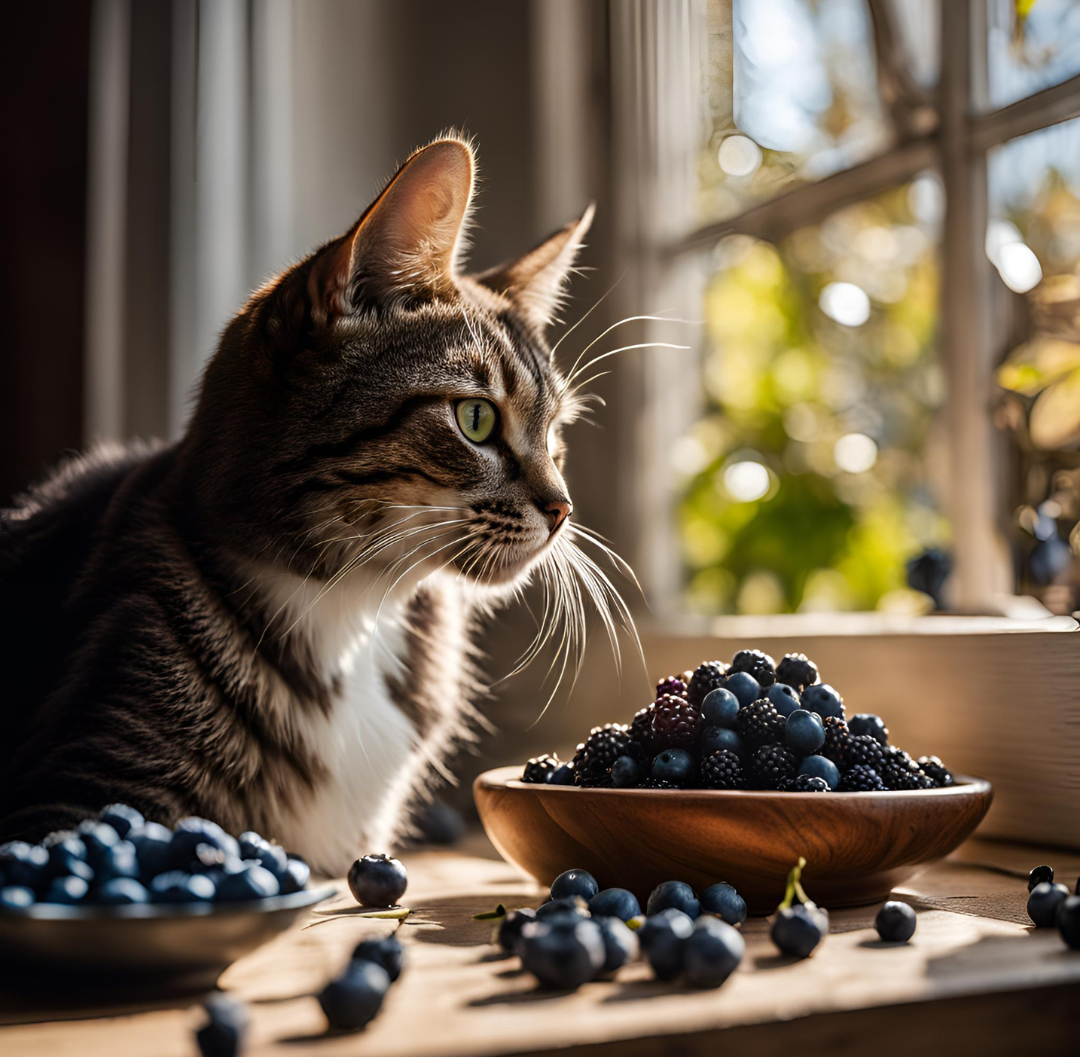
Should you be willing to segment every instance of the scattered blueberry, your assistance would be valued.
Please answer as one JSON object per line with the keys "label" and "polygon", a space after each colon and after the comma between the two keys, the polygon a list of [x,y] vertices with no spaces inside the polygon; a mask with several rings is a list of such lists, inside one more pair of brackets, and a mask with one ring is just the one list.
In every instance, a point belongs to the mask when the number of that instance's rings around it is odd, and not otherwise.
{"label": "scattered blueberry", "polygon": [[600,930],[606,954],[600,971],[607,973],[611,973],[637,958],[639,953],[639,943],[636,933],[626,926],[623,920],[616,917],[597,917],[593,919]]}
{"label": "scattered blueberry", "polygon": [[888,942],[907,942],[916,930],[917,920],[916,913],[910,905],[901,901],[890,900],[885,902],[876,915],[875,926],[881,940]]}
{"label": "scattered blueberry", "polygon": [[809,898],[801,885],[801,874],[806,861],[801,857],[795,867],[789,872],[784,900],[780,904],[770,926],[770,937],[782,953],[799,958],[806,958],[811,954],[829,931],[829,917],[826,911],[816,906]]}
{"label": "scattered blueberry", "polygon": [[651,769],[651,777],[679,785],[687,784],[695,774],[696,766],[694,758],[686,750],[675,748],[664,749],[654,760]]}
{"label": "scattered blueberry", "polygon": [[730,751],[741,757],[746,754],[746,746],[740,735],[734,730],[722,727],[709,727],[704,730],[701,737],[701,754],[703,759],[722,749]]}
{"label": "scattered blueberry", "polygon": [[107,806],[99,815],[99,819],[113,828],[121,839],[126,839],[133,830],[137,830],[143,826],[146,820],[140,812],[127,805],[118,803]]}
{"label": "scattered blueberry", "polygon": [[1054,871],[1052,867],[1047,865],[1040,865],[1032,869],[1029,874],[1028,881],[1028,889],[1029,893],[1038,885],[1044,883],[1053,883],[1054,877]]}
{"label": "scattered blueberry", "polygon": [[24,909],[32,905],[35,901],[35,894],[32,888],[22,885],[6,885],[0,888],[0,908],[7,909]]}
{"label": "scattered blueberry", "polygon": [[117,876],[94,888],[90,894],[90,901],[103,905],[123,905],[144,904],[150,902],[150,894],[144,886],[132,877],[124,876]]}
{"label": "scattered blueberry", "polygon": [[552,883],[550,891],[550,900],[556,900],[580,897],[587,902],[598,893],[599,887],[594,877],[585,870],[577,869],[571,869],[560,874]]}
{"label": "scattered blueberry", "polygon": [[740,934],[730,925],[713,917],[703,917],[695,925],[689,937],[685,940],[682,952],[686,982],[695,987],[718,987],[723,984],[741,961],[745,951],[745,942]]}
{"label": "scattered blueberry", "polygon": [[643,776],[642,768],[639,762],[631,756],[624,755],[618,757],[612,765],[610,773],[612,784],[615,788],[633,788],[639,784]]}
{"label": "scattered blueberry", "polygon": [[724,728],[733,728],[740,705],[739,699],[728,689],[718,687],[707,694],[702,703],[701,710],[704,723],[706,727],[714,726]]}
{"label": "scattered blueberry", "polygon": [[588,907],[590,914],[596,917],[614,917],[625,922],[637,917],[641,912],[639,901],[630,891],[620,888],[609,888],[599,892],[589,900]]}
{"label": "scattered blueberry", "polygon": [[581,897],[574,896],[554,900],[550,900],[541,905],[536,911],[536,917],[541,920],[554,916],[571,915],[586,917],[590,915],[586,902]]}
{"label": "scattered blueberry", "polygon": [[825,732],[820,717],[815,713],[801,709],[797,709],[788,715],[785,730],[786,745],[799,757],[806,757],[817,753],[825,742]]}
{"label": "scattered blueberry", "polygon": [[884,747],[888,745],[889,732],[882,718],[876,714],[860,713],[855,715],[848,721],[849,731],[854,736],[867,735],[872,737]]}
{"label": "scattered blueberry", "polygon": [[824,717],[831,716],[841,719],[845,718],[842,697],[830,684],[816,684],[806,688],[801,696],[801,706],[804,710],[815,712]]}
{"label": "scattered blueberry", "polygon": [[365,960],[373,962],[383,968],[392,983],[400,977],[403,966],[403,951],[401,943],[394,934],[383,938],[364,940],[358,943],[352,953],[352,960]]}
{"label": "scattered blueberry", "polygon": [[563,786],[574,786],[574,773],[572,765],[568,763],[563,763],[552,772],[547,784]]}
{"label": "scattered blueberry", "polygon": [[1064,941],[1071,949],[1080,950],[1080,895],[1073,895],[1064,900],[1059,907],[1057,919],[1057,926]]}
{"label": "scattered blueberry", "polygon": [[537,914],[535,910],[526,907],[508,912],[502,919],[498,927],[496,935],[496,941],[502,950],[512,954],[516,949],[524,926],[531,921],[537,920]]}
{"label": "scattered blueberry", "polygon": [[41,902],[72,905],[80,903],[86,898],[90,886],[86,880],[80,877],[71,875],[53,878]]}
{"label": "scattered blueberry", "polygon": [[328,984],[318,996],[319,1003],[331,1027],[340,1031],[356,1031],[366,1026],[378,1013],[391,981],[385,970],[373,961],[357,960],[350,962],[343,973]]}
{"label": "scattered blueberry", "polygon": [[573,990],[594,977],[605,963],[606,951],[602,931],[595,921],[583,918],[579,920],[541,921],[530,922],[522,928],[520,948],[522,965],[544,985],[553,988]]}
{"label": "scattered blueberry", "polygon": [[1059,908],[1070,895],[1068,888],[1064,884],[1043,882],[1033,888],[1027,902],[1027,911],[1028,915],[1036,927],[1052,927],[1055,923]]}
{"label": "scattered blueberry", "polygon": [[354,897],[360,905],[371,907],[388,907],[397,905],[407,888],[407,875],[404,866],[398,859],[383,854],[366,855],[354,862],[348,873],[348,884]]}
{"label": "scattered blueberry", "polygon": [[151,898],[155,903],[172,904],[180,904],[212,901],[217,893],[213,879],[203,874],[191,874],[181,871],[170,871],[154,877],[150,883]]}
{"label": "scattered blueberry", "polygon": [[745,707],[761,698],[762,687],[753,676],[745,672],[736,672],[725,680],[723,687],[736,697],[741,707]]}
{"label": "scattered blueberry", "polygon": [[687,883],[676,881],[668,881],[660,884],[652,892],[647,900],[646,915],[651,917],[671,908],[678,909],[692,919],[697,919],[701,913],[701,905],[692,888]]}
{"label": "scattered blueberry", "polygon": [[765,696],[773,705],[777,712],[783,716],[788,716],[796,710],[801,708],[799,693],[792,687],[783,683],[775,683],[766,690]]}
{"label": "scattered blueberry", "polygon": [[242,1050],[247,1033],[250,1019],[247,1009],[243,1004],[223,994],[215,994],[205,1000],[203,1007],[208,1019],[206,1024],[196,1031],[196,1039],[202,1057],[236,1057]]}
{"label": "scattered blueberry", "polygon": [[803,759],[799,766],[799,773],[824,780],[832,791],[838,790],[840,783],[840,774],[836,764],[821,755],[810,755]]}
{"label": "scattered blueberry", "polygon": [[224,876],[217,888],[217,899],[226,902],[268,898],[279,894],[280,886],[275,876],[262,866],[245,864],[245,868],[236,873]]}
{"label": "scattered blueberry", "polygon": [[637,933],[640,945],[657,978],[663,980],[673,980],[682,974],[684,966],[684,955],[686,941],[694,930],[694,922],[686,913],[674,908],[670,908],[648,917]]}
{"label": "scattered blueberry", "polygon": [[701,910],[705,913],[716,915],[729,925],[740,925],[747,917],[747,907],[745,901],[731,884],[721,882],[713,885],[703,891],[700,897]]}

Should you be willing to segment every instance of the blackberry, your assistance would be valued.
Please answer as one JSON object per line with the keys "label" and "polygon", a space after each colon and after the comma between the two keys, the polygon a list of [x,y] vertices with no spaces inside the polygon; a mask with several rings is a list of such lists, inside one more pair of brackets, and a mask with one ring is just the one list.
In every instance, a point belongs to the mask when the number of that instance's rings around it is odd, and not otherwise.
{"label": "blackberry", "polygon": [[594,773],[583,772],[575,774],[574,784],[581,788],[614,788],[614,783],[609,770],[604,772]]}
{"label": "blackberry", "polygon": [[728,666],[720,661],[708,661],[701,664],[693,673],[688,685],[687,698],[692,705],[699,709],[707,693],[721,686],[728,673]]}
{"label": "blackberry", "polygon": [[819,671],[816,664],[803,654],[799,653],[786,654],[776,667],[775,677],[778,682],[785,683],[800,690],[817,683],[819,679]]}
{"label": "blackberry", "polygon": [[794,777],[797,764],[796,756],[783,745],[763,745],[753,754],[751,767],[755,785],[763,789],[774,790],[782,789],[787,781]]}
{"label": "blackberry", "polygon": [[610,779],[611,767],[619,756],[626,755],[636,756],[639,752],[634,744],[628,726],[621,724],[607,724],[593,728],[585,741],[578,746],[573,761],[576,785],[598,784],[595,780]]}
{"label": "blackberry", "polygon": [[894,746],[890,746],[884,750],[882,767],[879,772],[883,781],[888,789],[909,791],[929,787],[932,782],[919,768],[915,761],[905,751]]}
{"label": "blackberry", "polygon": [[953,776],[937,756],[921,756],[918,761],[918,766],[933,783],[935,787],[945,787],[954,784]]}
{"label": "blackberry", "polygon": [[825,735],[825,740],[818,754],[839,765],[843,758],[843,754],[851,738],[849,729],[845,721],[831,716],[822,719]]}
{"label": "blackberry", "polygon": [[704,758],[700,766],[700,778],[702,787],[712,789],[743,789],[746,784],[740,760],[736,754],[727,750],[719,750]]}
{"label": "blackberry", "polygon": [[829,792],[829,784],[822,778],[805,774],[799,774],[787,782],[784,787],[785,791],[802,792]]}
{"label": "blackberry", "polygon": [[847,770],[858,765],[879,771],[884,759],[884,749],[876,739],[868,735],[850,735],[842,747],[842,754],[841,764],[842,770]]}
{"label": "blackberry", "polygon": [[737,651],[734,657],[728,673],[745,672],[755,678],[762,688],[767,688],[777,680],[775,663],[772,657],[757,649]]}
{"label": "blackberry", "polygon": [[680,677],[674,676],[669,676],[657,682],[656,689],[656,700],[667,694],[677,696],[686,697],[688,688],[686,683]]}
{"label": "blackberry", "polygon": [[752,745],[761,745],[782,741],[785,733],[786,720],[767,699],[760,699],[741,709],[736,718],[736,729],[745,740]]}
{"label": "blackberry", "polygon": [[651,718],[651,731],[654,744],[658,749],[675,748],[687,748],[693,745],[701,732],[702,718],[700,711],[691,705],[686,699],[670,695],[666,695],[656,702],[655,709]]}
{"label": "blackberry", "polygon": [[653,777],[649,777],[639,784],[638,788],[655,789],[677,789],[681,787],[669,781]]}
{"label": "blackberry", "polygon": [[521,780],[527,783],[546,784],[556,769],[560,766],[561,762],[556,755],[543,754],[535,758],[530,759],[525,766]]}
{"label": "blackberry", "polygon": [[640,755],[644,759],[651,760],[658,752],[652,732],[651,721],[656,709],[655,704],[651,704],[636,713],[629,727],[630,736]]}
{"label": "blackberry", "polygon": [[841,779],[841,791],[854,792],[884,791],[886,787],[877,771],[870,767],[860,764],[856,764],[843,773]]}

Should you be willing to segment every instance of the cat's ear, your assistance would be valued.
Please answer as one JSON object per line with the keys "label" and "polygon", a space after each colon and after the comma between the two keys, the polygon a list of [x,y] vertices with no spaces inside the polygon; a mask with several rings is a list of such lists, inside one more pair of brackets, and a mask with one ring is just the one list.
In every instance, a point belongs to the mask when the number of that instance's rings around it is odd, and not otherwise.
{"label": "cat's ear", "polygon": [[580,218],[569,223],[520,258],[487,271],[476,277],[478,281],[508,298],[528,323],[541,332],[554,320],[562,302],[565,286],[593,219],[595,206],[591,203]]}

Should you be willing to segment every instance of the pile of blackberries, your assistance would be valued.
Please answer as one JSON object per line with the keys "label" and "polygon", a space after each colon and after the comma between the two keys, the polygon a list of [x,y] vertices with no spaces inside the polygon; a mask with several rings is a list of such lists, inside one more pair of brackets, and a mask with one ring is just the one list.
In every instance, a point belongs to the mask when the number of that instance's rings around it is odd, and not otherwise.
{"label": "pile of blackberries", "polygon": [[636,714],[629,725],[609,724],[593,729],[568,763],[548,754],[528,761],[522,781],[587,787],[747,789],[805,792],[863,792],[929,789],[953,784],[953,776],[936,756],[917,759],[889,742],[889,732],[880,716],[864,712],[847,719],[843,699],[833,687],[820,682],[817,666],[803,654],[788,654],[778,663],[759,649],[738,651],[730,663],[706,661],[695,670],[660,680],[655,700]]}
{"label": "pile of blackberries", "polygon": [[109,906],[155,903],[170,904],[247,901],[300,891],[306,887],[311,873],[306,863],[252,831],[233,837],[212,821],[196,817],[184,818],[172,829],[148,820],[128,805],[116,804],[105,808],[96,819],[84,821],[76,829],[52,833],[39,845],[13,840],[0,846],[0,912],[24,910],[36,903]]}

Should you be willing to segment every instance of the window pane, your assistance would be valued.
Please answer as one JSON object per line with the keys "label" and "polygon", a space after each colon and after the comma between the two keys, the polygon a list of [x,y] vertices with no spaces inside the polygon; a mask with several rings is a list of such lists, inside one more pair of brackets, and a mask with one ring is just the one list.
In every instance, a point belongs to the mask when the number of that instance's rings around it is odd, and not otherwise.
{"label": "window pane", "polygon": [[987,252],[1005,284],[1023,297],[1012,347],[997,374],[1003,397],[997,420],[1015,436],[1020,470],[1011,508],[1017,510],[1016,537],[1022,590],[1034,593],[1054,612],[1068,613],[1080,607],[1080,524],[1080,118],[1012,141],[993,151],[988,159],[991,215],[987,236]]}
{"label": "window pane", "polygon": [[715,250],[715,271],[707,287],[705,310],[710,348],[705,358],[703,384],[709,409],[672,451],[673,466],[687,483],[679,517],[690,607],[710,613],[920,608],[927,600],[905,589],[905,562],[925,548],[946,543],[948,528],[932,497],[931,433],[935,414],[943,399],[943,380],[934,349],[938,286],[937,244],[943,193],[936,177],[927,173],[906,186],[834,214],[819,225],[800,229],[776,246],[741,235],[722,241]]}
{"label": "window pane", "polygon": [[985,0],[987,12],[987,50],[989,85],[989,101],[991,108],[1000,108],[1047,87],[1063,82],[1080,72],[1080,0]]}
{"label": "window pane", "polygon": [[709,0],[709,136],[700,164],[700,214],[703,221],[726,218],[797,183],[819,179],[880,152],[889,141],[889,127],[878,92],[870,15],[864,0]]}

